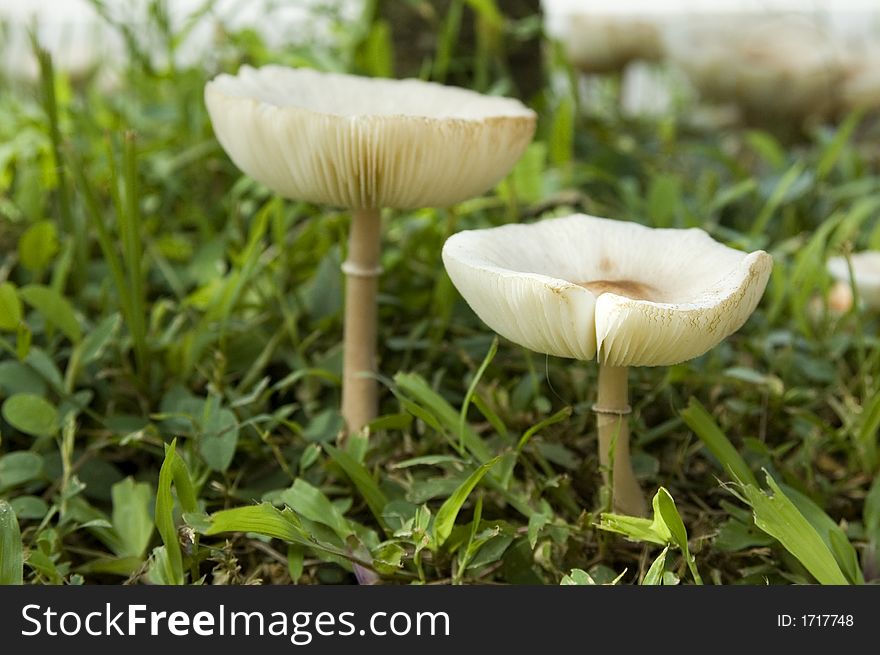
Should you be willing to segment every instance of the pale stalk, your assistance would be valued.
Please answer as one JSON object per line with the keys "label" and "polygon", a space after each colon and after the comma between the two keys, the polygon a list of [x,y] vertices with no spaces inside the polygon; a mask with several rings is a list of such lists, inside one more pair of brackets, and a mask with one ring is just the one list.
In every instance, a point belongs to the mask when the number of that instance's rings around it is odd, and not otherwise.
{"label": "pale stalk", "polygon": [[346,276],[343,347],[344,353],[342,393],[342,413],[348,434],[357,433],[378,415],[378,393],[376,377],[377,305],[376,297],[378,287],[381,231],[380,209],[357,209],[352,213],[347,260],[341,266]]}
{"label": "pale stalk", "polygon": [[[645,516],[647,512],[644,495],[636,479],[631,465],[629,445],[629,423],[628,418],[631,411],[628,398],[628,367],[599,366],[597,403],[593,408],[597,415],[600,462],[606,486],[611,483],[612,501],[612,511],[637,516]],[[615,456],[611,465],[611,452]]]}

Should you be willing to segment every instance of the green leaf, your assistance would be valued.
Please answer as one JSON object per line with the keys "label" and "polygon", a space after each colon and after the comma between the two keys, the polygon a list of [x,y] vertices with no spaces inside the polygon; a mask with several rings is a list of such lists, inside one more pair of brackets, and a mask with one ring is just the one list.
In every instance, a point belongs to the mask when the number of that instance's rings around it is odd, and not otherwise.
{"label": "green leaf", "polygon": [[546,143],[539,141],[533,141],[527,148],[507,178],[500,183],[498,189],[499,194],[509,203],[519,200],[524,203],[535,203],[541,200],[544,195],[544,176],[548,151]]}
{"label": "green leaf", "polygon": [[406,550],[401,546],[394,542],[385,542],[371,553],[373,560],[372,564],[375,568],[376,572],[382,575],[392,575],[401,569],[403,559],[406,554]]}
{"label": "green leaf", "polygon": [[385,528],[385,523],[382,512],[389,501],[367,469],[359,462],[346,452],[326,444],[325,449],[336,464],[340,466],[355,486],[380,524]]}
{"label": "green leaf", "polygon": [[724,469],[732,474],[735,480],[758,487],[757,480],[751,470],[732,444],[717,425],[705,407],[695,398],[691,397],[687,409],[681,411],[680,415],[685,422],[716,458]]}
{"label": "green leaf", "polygon": [[180,585],[184,584],[184,577],[182,555],[176,526],[174,522],[173,513],[174,502],[171,489],[174,476],[174,461],[177,457],[175,450],[176,444],[176,438],[168,448],[160,471],[155,510],[155,524],[163,541],[165,548],[164,557],[161,558],[163,579],[169,584]]}
{"label": "green leaf", "polygon": [[840,567],[852,583],[859,584],[864,583],[864,579],[858,563],[858,556],[855,549],[849,541],[844,530],[827,515],[812,499],[793,488],[784,484],[779,485],[785,494],[816,530],[834,555]]}
{"label": "green leaf", "polygon": [[16,451],[0,457],[0,491],[31,481],[40,477],[43,472],[43,458],[38,454],[27,451]]}
{"label": "green leaf", "polygon": [[305,550],[301,545],[292,543],[288,545],[287,553],[288,569],[292,581],[295,585],[302,576],[304,568],[304,562]]}
{"label": "green leaf", "polygon": [[586,586],[593,586],[598,584],[589,573],[581,569],[574,569],[567,575],[563,576],[560,582],[560,585],[571,586],[569,585]]}
{"label": "green leaf", "polygon": [[41,520],[45,517],[49,510],[48,504],[41,497],[26,495],[22,495],[10,500],[10,504],[18,517],[22,519]]}
{"label": "green leaf", "polygon": [[0,362],[0,393],[8,397],[17,393],[27,393],[42,396],[47,392],[47,386],[41,375],[28,366],[18,361],[9,360]]}
{"label": "green leaf", "polygon": [[18,248],[19,257],[23,266],[32,272],[39,272],[48,266],[58,253],[59,249],[58,233],[55,224],[50,221],[40,221],[30,226],[22,235],[19,241]]}
{"label": "green leaf", "polygon": [[665,547],[658,557],[655,560],[647,572],[641,584],[647,586],[662,584],[666,558],[668,551],[668,547]]}
{"label": "green leaf", "polygon": [[148,483],[136,482],[129,476],[111,487],[111,493],[113,502],[112,525],[123,547],[116,555],[123,557],[132,557],[141,558],[146,552],[154,527],[152,518],[150,514],[150,504],[152,500],[152,489]]}
{"label": "green leaf", "polygon": [[664,546],[670,544],[670,535],[664,523],[649,519],[609,513],[601,513],[598,528],[621,534],[634,541],[652,543]]}
{"label": "green leaf", "polygon": [[231,410],[221,407],[219,396],[213,395],[205,401],[202,418],[202,432],[199,442],[199,451],[205,461],[212,470],[222,472],[228,468],[235,454],[239,436],[239,424],[235,414]]}
{"label": "green leaf", "polygon": [[204,534],[209,535],[215,535],[224,532],[250,532],[280,539],[287,542],[307,545],[310,543],[302,528],[291,513],[283,512],[269,503],[263,503],[258,505],[222,510],[211,515],[211,524]]}
{"label": "green leaf", "polygon": [[316,268],[311,280],[303,292],[306,311],[313,320],[320,321],[340,313],[342,306],[343,291],[342,287],[343,279],[340,273],[341,258],[338,247],[332,247],[326,254]]}
{"label": "green leaf", "polygon": [[550,523],[553,517],[549,509],[545,512],[537,512],[530,517],[528,524],[528,529],[527,534],[530,547],[534,549],[536,545],[539,534],[543,527]]}
{"label": "green leaf", "polygon": [[647,217],[651,226],[658,227],[673,227],[677,212],[681,204],[681,186],[680,177],[660,174],[652,179],[648,192],[647,205]]}
{"label": "green leaf", "polygon": [[692,574],[697,584],[702,584],[702,579],[696,567],[695,561],[689,550],[687,531],[672,497],[665,488],[660,487],[653,500],[654,516],[654,521],[662,520],[669,532],[672,542],[679,547]]}
{"label": "green leaf", "polygon": [[290,488],[281,493],[281,499],[298,514],[309,520],[329,527],[344,541],[355,532],[352,527],[339,510],[320,489],[313,486],[299,477]]}
{"label": "green leaf", "polygon": [[21,302],[17,294],[15,285],[9,282],[0,283],[0,330],[16,331],[22,318],[22,307]]}
{"label": "green leaf", "polygon": [[19,296],[29,305],[33,307],[50,323],[59,329],[74,343],[79,342],[82,336],[81,328],[77,320],[72,306],[70,302],[53,289],[45,286],[37,285],[29,285],[19,289]]}
{"label": "green leaf", "polygon": [[106,348],[113,340],[121,324],[121,318],[118,313],[114,313],[103,320],[85,337],[80,346],[81,350],[81,363],[87,364],[100,358]]}
{"label": "green leaf", "polygon": [[549,137],[549,158],[554,166],[562,166],[571,162],[574,158],[575,112],[575,103],[571,96],[566,95],[559,103],[554,114]]}
{"label": "green leaf", "polygon": [[468,476],[442,505],[436,514],[433,529],[435,547],[439,547],[444,543],[451,533],[460,510],[470,493],[488,471],[499,461],[501,457],[497,457],[480,466]]}
{"label": "green leaf", "polygon": [[14,511],[7,501],[0,499],[0,585],[23,585],[23,560],[21,536],[17,519]]}
{"label": "green leaf", "polygon": [[27,393],[18,393],[8,398],[2,405],[2,414],[6,421],[18,430],[34,436],[43,437],[53,436],[59,428],[59,421],[57,409],[42,397]]}
{"label": "green leaf", "polygon": [[180,583],[173,576],[173,566],[171,563],[167,548],[163,545],[153,549],[150,562],[151,564],[148,574],[148,578],[153,584],[166,585],[177,585]]}
{"label": "green leaf", "polygon": [[334,441],[344,426],[344,420],[340,412],[335,408],[331,408],[323,411],[314,416],[307,426],[303,431],[303,436],[311,442],[322,443],[326,443]]}
{"label": "green leaf", "polygon": [[662,520],[670,535],[672,542],[679,547],[687,557],[688,551],[688,541],[686,529],[675,505],[674,501],[668,491],[661,486],[653,498],[654,520],[656,521],[658,517]]}
{"label": "green leaf", "polygon": [[761,529],[775,538],[822,584],[844,585],[849,583],[828,546],[816,530],[787,496],[771,476],[767,472],[766,480],[772,491],[771,495],[750,484],[744,485],[743,492],[749,505],[753,508],[755,524]]}

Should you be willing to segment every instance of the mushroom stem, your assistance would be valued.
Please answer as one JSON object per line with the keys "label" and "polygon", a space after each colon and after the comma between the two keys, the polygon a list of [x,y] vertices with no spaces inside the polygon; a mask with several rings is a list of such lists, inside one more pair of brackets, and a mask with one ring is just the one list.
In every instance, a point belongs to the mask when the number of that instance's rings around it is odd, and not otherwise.
{"label": "mushroom stem", "polygon": [[379,262],[381,233],[380,229],[381,219],[379,209],[357,209],[352,212],[347,260],[341,265],[346,277],[344,320],[344,353],[342,395],[342,414],[349,434],[358,432],[377,415],[378,402],[376,371],[377,315],[377,294],[378,280],[381,270]]}
{"label": "mushroom stem", "polygon": [[600,365],[599,369],[597,402],[593,409],[597,416],[599,443],[599,453],[604,482],[611,485],[613,511],[638,516],[645,516],[647,512],[644,496],[635,477],[630,460],[628,415],[632,412],[628,402],[628,368]]}

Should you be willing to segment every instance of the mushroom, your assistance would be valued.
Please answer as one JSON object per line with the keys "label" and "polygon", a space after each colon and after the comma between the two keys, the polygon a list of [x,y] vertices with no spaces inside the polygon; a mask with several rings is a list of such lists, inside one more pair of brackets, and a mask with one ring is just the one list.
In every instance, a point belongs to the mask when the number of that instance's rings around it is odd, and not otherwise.
{"label": "mushroom", "polygon": [[568,57],[574,66],[586,73],[608,73],[622,71],[630,63],[637,60],[650,61],[660,61],[663,53],[661,33],[656,22],[636,15],[594,14],[579,13],[569,16],[563,34],[564,44]]}
{"label": "mushroom", "polygon": [[[865,251],[849,255],[849,263],[846,257],[835,257],[830,259],[827,264],[828,271],[836,281],[829,294],[829,308],[838,313],[846,313],[854,302],[852,290],[854,285],[860,303],[863,307],[873,310],[880,309],[880,251]],[[852,281],[850,274],[850,265],[852,269]]]}
{"label": "mushroom", "polygon": [[382,208],[406,209],[451,205],[485,192],[507,174],[532,139],[537,115],[518,101],[422,81],[377,79],[276,66],[242,67],[236,76],[221,74],[205,86],[205,100],[218,141],[239,168],[283,197],[353,210],[347,257],[342,269],[346,277],[343,349],[342,413],[349,431],[359,431],[377,415],[377,386],[375,368],[377,328],[377,279],[380,273],[380,213]]}
{"label": "mushroom", "polygon": [[748,118],[764,120],[768,118],[804,119],[815,116],[824,116],[834,109],[844,72],[845,59],[837,43],[829,32],[820,28],[804,15],[752,16],[702,16],[683,23],[669,33],[666,41],[672,60],[682,68],[701,95],[711,101],[736,104]]}
{"label": "mushroom", "polygon": [[700,356],[743,325],[760,300],[772,267],[772,257],[763,251],[744,253],[718,243],[700,229],[655,229],[632,223],[577,214],[532,223],[461,232],[449,238],[442,249],[443,261],[451,280],[477,315],[492,329],[513,342],[540,353],[581,360],[599,359],[597,404],[592,409],[597,414],[600,460],[605,481],[611,488],[614,510],[636,515],[645,515],[645,502],[630,463],[628,415],[630,411],[627,380],[629,367],[673,365]]}

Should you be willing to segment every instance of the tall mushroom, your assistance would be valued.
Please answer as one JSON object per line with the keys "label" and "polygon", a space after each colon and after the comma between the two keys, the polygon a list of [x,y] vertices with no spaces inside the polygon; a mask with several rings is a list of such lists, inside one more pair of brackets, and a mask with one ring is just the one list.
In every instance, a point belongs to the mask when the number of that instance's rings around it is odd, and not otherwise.
{"label": "tall mushroom", "polygon": [[772,258],[763,251],[744,253],[718,243],[702,230],[654,229],[637,224],[577,214],[533,223],[461,232],[449,238],[443,247],[443,261],[451,280],[477,315],[491,328],[509,340],[540,353],[582,360],[599,359],[597,402],[593,409],[597,413],[600,460],[607,485],[610,481],[614,510],[637,515],[645,514],[645,501],[630,464],[628,415],[630,411],[627,380],[629,367],[673,365],[703,354],[742,326],[759,302],[771,271]]}
{"label": "tall mushroom", "polygon": [[243,66],[236,76],[221,74],[205,86],[205,100],[217,138],[238,168],[286,198],[353,209],[347,259],[341,268],[346,276],[342,410],[349,432],[358,431],[377,415],[377,391],[375,357],[377,333],[376,281],[379,274],[381,208],[408,209],[451,205],[487,191],[509,172],[532,138],[537,116],[518,101],[417,80],[387,80],[274,66],[258,68]]}

